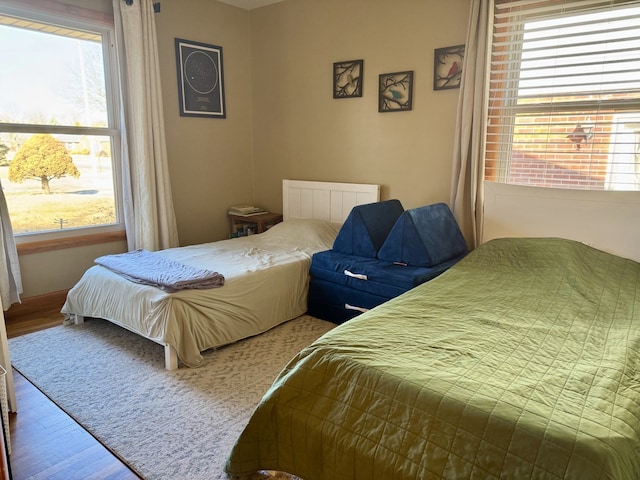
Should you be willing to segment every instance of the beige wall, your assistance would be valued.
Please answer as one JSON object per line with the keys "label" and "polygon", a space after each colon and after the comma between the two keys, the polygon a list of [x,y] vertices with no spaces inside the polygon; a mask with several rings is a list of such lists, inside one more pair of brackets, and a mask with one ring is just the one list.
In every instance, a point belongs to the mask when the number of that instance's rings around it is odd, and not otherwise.
{"label": "beige wall", "polygon": [[[168,157],[180,243],[184,245],[222,239],[228,236],[226,212],[229,205],[254,202],[251,184],[252,167],[251,122],[251,73],[249,42],[249,17],[247,11],[212,0],[162,0],[160,13],[156,15],[156,22],[163,94]],[[225,94],[227,119],[180,117],[174,40],[177,38],[222,46]]]}
{"label": "beige wall", "polygon": [[[433,49],[464,43],[469,0],[288,0],[249,12],[211,0],[163,0],[161,13],[156,16],[170,169],[180,241],[183,245],[220,239],[228,235],[225,212],[229,204],[252,203],[281,212],[281,179],[286,178],[373,183],[381,183],[383,198],[399,198],[407,208],[449,199],[453,135],[458,90],[433,91]],[[227,119],[179,117],[174,42],[175,37],[223,46]],[[377,74],[412,69],[415,76],[413,111],[381,114],[377,112]],[[365,59],[364,97],[338,100],[332,98],[332,62],[354,59]]]}
{"label": "beige wall", "polygon": [[55,250],[48,252],[36,253],[20,256],[20,263],[23,287],[22,299],[48,293],[57,292],[71,288],[88,268],[93,265],[93,260],[99,256],[127,251],[126,241],[66,249]]}
{"label": "beige wall", "polygon": [[[161,0],[161,11],[156,18],[168,156],[180,241],[184,245],[222,239],[227,236],[226,209],[232,203],[254,203],[276,211],[281,209],[281,180],[285,178],[382,184],[382,198],[398,198],[408,208],[449,199],[452,145],[458,90],[432,91],[433,49],[464,43],[469,0],[288,0],[250,12],[211,0]],[[223,46],[227,119],[179,117],[174,39],[177,37]],[[21,260],[25,298],[72,287],[96,256],[125,250],[122,242],[25,256]],[[377,74],[413,69],[415,77],[413,111],[378,114],[377,110]],[[363,58],[364,62],[364,97],[338,100],[332,98],[332,62]],[[90,0],[104,10],[105,0]]]}
{"label": "beige wall", "polygon": [[[254,157],[257,199],[270,209],[279,209],[281,204],[280,179],[285,178],[373,183],[382,184],[382,198],[399,198],[406,209],[438,201],[449,201],[453,136],[458,90],[433,91],[433,49],[465,43],[469,0],[287,0],[281,3],[250,11],[253,103]],[[414,70],[414,95],[413,110],[409,112],[377,113],[377,82],[379,73]],[[364,59],[364,93],[362,98],[333,100],[332,95],[332,62]]]}

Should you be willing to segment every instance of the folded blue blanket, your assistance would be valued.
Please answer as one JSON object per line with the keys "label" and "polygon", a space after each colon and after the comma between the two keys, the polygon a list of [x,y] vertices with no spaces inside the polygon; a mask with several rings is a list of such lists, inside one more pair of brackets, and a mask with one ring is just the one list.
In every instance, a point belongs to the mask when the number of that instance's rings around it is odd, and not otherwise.
{"label": "folded blue blanket", "polygon": [[95,263],[104,267],[124,277],[133,282],[157,287],[168,292],[173,292],[183,289],[205,289],[224,286],[224,276],[217,272],[193,267],[168,259],[156,253],[145,250],[136,250],[130,252],[103,256],[95,259]]}

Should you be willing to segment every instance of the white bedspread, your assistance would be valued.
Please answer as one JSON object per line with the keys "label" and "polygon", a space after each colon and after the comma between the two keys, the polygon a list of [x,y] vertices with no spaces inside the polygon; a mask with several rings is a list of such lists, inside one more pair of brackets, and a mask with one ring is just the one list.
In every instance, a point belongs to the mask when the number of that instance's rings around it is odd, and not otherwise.
{"label": "white bedspread", "polygon": [[134,283],[99,265],[90,268],[69,292],[61,313],[68,315],[102,318],[120,325],[156,342],[174,347],[181,361],[188,366],[198,366],[202,361],[202,351],[255,335],[306,312],[310,261],[313,253],[331,248],[339,227],[324,221],[307,219],[292,219],[279,224],[262,234],[210,243],[164,250],[156,253],[183,264],[218,272],[226,278],[224,287],[206,290],[182,290],[171,294],[154,287]]}

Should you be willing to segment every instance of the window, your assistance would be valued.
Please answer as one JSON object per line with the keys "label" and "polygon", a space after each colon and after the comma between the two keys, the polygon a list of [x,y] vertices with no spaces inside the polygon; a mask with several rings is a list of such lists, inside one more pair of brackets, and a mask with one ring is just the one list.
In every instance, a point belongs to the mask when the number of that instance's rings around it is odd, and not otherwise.
{"label": "window", "polygon": [[6,198],[14,232],[18,243],[116,230],[122,230],[117,184],[119,167],[120,137],[112,26],[97,22],[62,17],[57,14],[43,13],[0,5],[0,56],[3,60],[3,73],[0,77],[0,179]]}
{"label": "window", "polygon": [[505,183],[558,188],[594,190],[640,190],[640,32],[640,1],[592,0],[569,1],[549,0],[530,2],[510,0],[496,0],[492,48],[485,161],[485,179]]}

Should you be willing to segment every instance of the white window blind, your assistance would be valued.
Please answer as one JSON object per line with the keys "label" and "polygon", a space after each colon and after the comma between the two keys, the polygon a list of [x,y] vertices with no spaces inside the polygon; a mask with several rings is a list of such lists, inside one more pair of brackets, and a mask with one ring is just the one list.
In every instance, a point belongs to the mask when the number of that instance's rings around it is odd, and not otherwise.
{"label": "white window blind", "polygon": [[506,183],[558,188],[604,190],[640,190],[640,1],[554,0],[536,2],[517,0],[496,0],[492,45],[485,164],[485,179]]}

